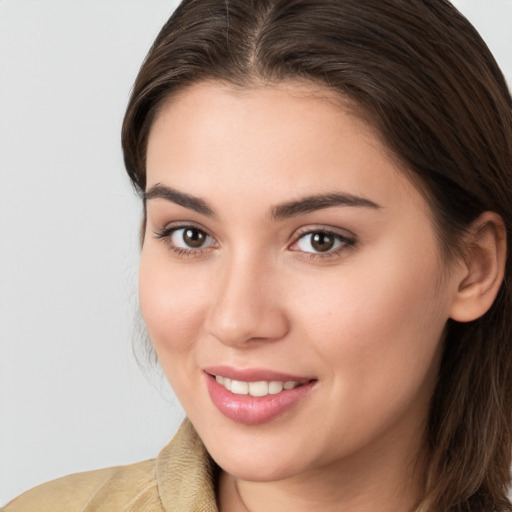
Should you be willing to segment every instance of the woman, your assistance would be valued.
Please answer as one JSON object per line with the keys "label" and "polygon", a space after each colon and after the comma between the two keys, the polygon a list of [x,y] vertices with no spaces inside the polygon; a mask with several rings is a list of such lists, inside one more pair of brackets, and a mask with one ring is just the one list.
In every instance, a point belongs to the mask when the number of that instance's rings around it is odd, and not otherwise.
{"label": "woman", "polygon": [[278,511],[282,510],[481,511],[512,510],[507,498],[511,440],[511,333],[510,258],[512,171],[512,101],[501,73],[479,35],[446,0],[339,1],[185,0],[164,27],[147,56],[135,84],[122,129],[126,170],[144,202],[139,290],[142,313],[159,361],[189,418],[155,461],[67,477],[31,491],[8,505],[5,510]]}

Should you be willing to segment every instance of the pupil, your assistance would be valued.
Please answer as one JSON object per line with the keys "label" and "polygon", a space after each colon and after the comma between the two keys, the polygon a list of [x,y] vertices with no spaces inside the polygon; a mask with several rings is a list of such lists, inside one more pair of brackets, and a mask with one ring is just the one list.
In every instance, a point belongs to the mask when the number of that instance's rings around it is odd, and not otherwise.
{"label": "pupil", "polygon": [[333,247],[334,243],[334,237],[327,233],[315,233],[312,238],[312,245],[314,249],[320,252],[325,252],[329,250]]}
{"label": "pupil", "polygon": [[202,246],[205,240],[205,234],[198,230],[191,229],[187,229],[184,234],[184,240],[187,245],[194,248],[198,248]]}

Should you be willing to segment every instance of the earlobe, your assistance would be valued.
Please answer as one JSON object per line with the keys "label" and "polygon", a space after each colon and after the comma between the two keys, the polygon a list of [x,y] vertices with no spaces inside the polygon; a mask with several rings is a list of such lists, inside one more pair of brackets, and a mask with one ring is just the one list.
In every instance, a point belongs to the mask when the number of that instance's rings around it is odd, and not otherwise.
{"label": "earlobe", "polygon": [[506,258],[506,230],[502,219],[496,212],[484,212],[471,226],[469,234],[465,243],[464,274],[458,283],[458,288],[451,306],[450,317],[454,320],[461,322],[468,322],[476,319],[485,314],[495,300],[503,280]]}

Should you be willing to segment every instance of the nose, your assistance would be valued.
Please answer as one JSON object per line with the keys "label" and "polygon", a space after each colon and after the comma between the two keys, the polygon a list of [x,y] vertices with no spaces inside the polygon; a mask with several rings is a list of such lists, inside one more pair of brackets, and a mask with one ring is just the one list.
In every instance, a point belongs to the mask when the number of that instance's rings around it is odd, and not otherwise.
{"label": "nose", "polygon": [[255,258],[241,258],[236,261],[226,262],[225,266],[216,277],[217,283],[213,300],[207,314],[205,325],[207,332],[225,345],[236,346],[247,346],[248,341],[269,341],[281,339],[288,332],[289,324],[285,306],[282,302],[278,281],[274,271],[267,265]]}

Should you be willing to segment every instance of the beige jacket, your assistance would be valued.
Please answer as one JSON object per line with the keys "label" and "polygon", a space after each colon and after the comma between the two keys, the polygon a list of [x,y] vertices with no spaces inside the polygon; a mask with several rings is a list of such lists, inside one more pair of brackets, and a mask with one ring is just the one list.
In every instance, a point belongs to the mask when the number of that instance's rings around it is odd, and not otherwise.
{"label": "beige jacket", "polygon": [[129,465],[70,475],[47,483],[30,490],[14,500],[5,507],[1,512],[218,512],[215,499],[214,478],[215,467],[189,420],[185,420],[174,438],[160,453],[156,459]]}

